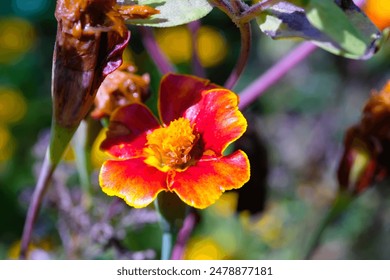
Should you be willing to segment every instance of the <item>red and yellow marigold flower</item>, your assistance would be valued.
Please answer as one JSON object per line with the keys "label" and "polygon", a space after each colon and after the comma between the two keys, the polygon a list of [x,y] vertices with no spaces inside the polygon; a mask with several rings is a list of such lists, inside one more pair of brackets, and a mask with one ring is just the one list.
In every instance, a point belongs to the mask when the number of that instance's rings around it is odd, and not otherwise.
{"label": "red and yellow marigold flower", "polygon": [[138,208],[147,206],[163,191],[176,193],[186,204],[198,208],[205,208],[212,204],[221,196],[224,191],[239,188],[249,180],[250,173],[249,162],[245,153],[240,150],[226,156],[222,154],[228,145],[238,139],[244,132],[248,124],[238,108],[238,98],[236,94],[226,89],[221,88],[211,83],[207,80],[185,75],[168,74],[162,80],[159,91],[159,101],[158,105],[160,121],[155,117],[147,107],[138,103],[128,105],[118,109],[111,116],[107,137],[100,147],[116,158],[106,161],[101,168],[99,179],[103,191],[108,195],[121,197],[131,206]]}

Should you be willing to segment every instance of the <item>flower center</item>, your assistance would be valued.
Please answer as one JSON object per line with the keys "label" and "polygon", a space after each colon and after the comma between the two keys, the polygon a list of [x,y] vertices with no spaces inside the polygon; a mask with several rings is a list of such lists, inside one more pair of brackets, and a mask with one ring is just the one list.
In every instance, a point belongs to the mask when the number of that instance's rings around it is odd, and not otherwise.
{"label": "flower center", "polygon": [[145,163],[155,167],[164,172],[166,172],[172,169],[183,170],[191,164],[191,152],[199,137],[193,130],[193,128],[188,120],[184,118],[180,118],[173,121],[166,127],[159,128],[155,130],[147,136],[147,143],[144,151],[146,156]]}

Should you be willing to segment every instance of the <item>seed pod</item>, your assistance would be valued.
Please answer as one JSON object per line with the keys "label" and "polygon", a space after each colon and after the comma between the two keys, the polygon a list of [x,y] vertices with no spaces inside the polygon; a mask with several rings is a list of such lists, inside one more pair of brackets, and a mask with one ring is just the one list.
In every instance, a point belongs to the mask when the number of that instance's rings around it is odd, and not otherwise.
{"label": "seed pod", "polygon": [[86,116],[92,105],[97,91],[104,78],[120,66],[122,62],[122,54],[128,42],[130,35],[122,17],[115,7],[115,0],[58,0],[55,15],[58,22],[58,26],[53,60],[52,89],[54,122],[61,127],[68,128],[77,127],[81,120]]}

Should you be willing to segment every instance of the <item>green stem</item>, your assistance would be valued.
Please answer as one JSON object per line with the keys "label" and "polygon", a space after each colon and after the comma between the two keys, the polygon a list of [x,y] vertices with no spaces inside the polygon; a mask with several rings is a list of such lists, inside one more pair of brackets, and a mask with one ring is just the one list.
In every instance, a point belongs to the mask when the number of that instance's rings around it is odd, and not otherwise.
{"label": "green stem", "polygon": [[89,117],[80,123],[79,127],[76,132],[73,141],[73,146],[75,150],[76,165],[79,175],[80,180],[80,184],[84,194],[83,203],[86,209],[90,208],[92,201],[92,180],[91,182],[92,167],[91,160],[92,146],[98,135],[102,127],[101,127],[100,123]]}
{"label": "green stem", "polygon": [[163,230],[162,239],[161,259],[162,260],[167,260],[171,259],[172,252],[173,248],[174,243],[175,244],[177,237],[177,229],[173,228],[168,229],[170,230],[164,231]]}
{"label": "green stem", "polygon": [[78,171],[80,182],[81,187],[83,191],[83,203],[86,209],[90,208],[91,202],[91,191],[92,187],[91,178],[91,173],[92,169],[90,160],[91,154],[91,147],[88,143],[88,125],[86,121],[82,121],[78,129],[75,134],[73,142],[73,146],[75,150],[75,154],[76,166]]}
{"label": "green stem", "polygon": [[319,225],[312,236],[307,247],[304,257],[304,259],[311,259],[313,254],[315,250],[318,246],[325,231],[327,227],[333,223],[348,207],[353,200],[354,197],[351,194],[343,192],[340,192],[337,196],[330,208],[327,212]]}
{"label": "green stem", "polygon": [[180,200],[176,194],[169,192],[161,192],[155,201],[155,206],[160,218],[160,225],[162,229],[162,240],[161,259],[166,260],[170,259],[172,254],[173,246],[176,242],[177,236],[179,230],[182,226],[184,219],[188,211],[187,206]]}

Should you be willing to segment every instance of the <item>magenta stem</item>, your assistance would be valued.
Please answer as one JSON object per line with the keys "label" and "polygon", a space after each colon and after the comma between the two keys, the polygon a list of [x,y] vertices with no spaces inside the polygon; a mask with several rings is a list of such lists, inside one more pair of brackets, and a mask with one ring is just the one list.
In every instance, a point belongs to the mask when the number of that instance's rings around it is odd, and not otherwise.
{"label": "magenta stem", "polygon": [[301,44],[280,60],[262,75],[257,79],[245,88],[240,94],[240,101],[239,105],[240,109],[244,109],[246,107],[254,101],[259,97],[270,87],[276,84],[284,75],[312,53],[317,47],[313,44],[309,42],[306,42]]}
{"label": "magenta stem", "polygon": [[31,202],[30,202],[24,227],[21,241],[20,258],[22,259],[26,259],[29,245],[31,241],[32,231],[38,214],[42,203],[42,200],[47,189],[53,173],[57,165],[50,162],[48,151],[45,156],[37,184],[34,190]]}
{"label": "magenta stem", "polygon": [[177,240],[172,251],[171,259],[174,260],[182,260],[185,248],[185,247],[190,236],[197,223],[197,220],[196,213],[192,212],[188,214],[188,215],[185,219],[183,225],[178,234],[177,239]]}
{"label": "magenta stem", "polygon": [[162,74],[166,74],[170,72],[175,72],[175,69],[163,52],[162,52],[155,39],[153,31],[150,27],[144,27],[143,26],[139,27],[140,32],[141,31],[143,43],[145,48],[159,70]]}
{"label": "magenta stem", "polygon": [[250,24],[246,23],[239,26],[241,37],[241,45],[240,54],[237,62],[235,67],[231,73],[224,86],[225,88],[232,89],[235,85],[237,82],[244,69],[248,60],[250,51],[251,43],[251,33]]}

